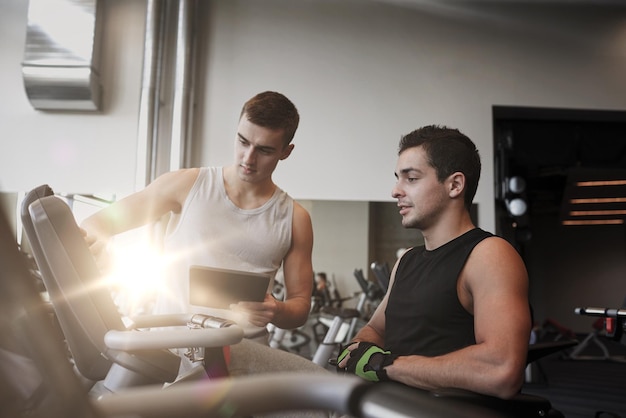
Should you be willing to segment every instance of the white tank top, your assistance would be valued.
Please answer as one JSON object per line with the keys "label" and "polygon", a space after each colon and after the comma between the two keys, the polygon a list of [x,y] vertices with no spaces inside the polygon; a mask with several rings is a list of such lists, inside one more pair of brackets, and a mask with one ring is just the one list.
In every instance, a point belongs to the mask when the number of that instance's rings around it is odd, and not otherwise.
{"label": "white tank top", "polygon": [[218,312],[189,305],[189,265],[198,265],[270,274],[272,278],[268,292],[273,288],[273,279],[291,245],[292,234],[293,200],[287,193],[277,187],[272,197],[264,204],[258,208],[246,210],[237,207],[227,196],[224,184],[222,167],[203,167],[189,193],[180,213],[171,215],[164,237],[164,249],[168,267],[164,279],[166,292],[162,292],[158,295],[154,311],[158,314],[191,312],[225,316],[224,312]]}

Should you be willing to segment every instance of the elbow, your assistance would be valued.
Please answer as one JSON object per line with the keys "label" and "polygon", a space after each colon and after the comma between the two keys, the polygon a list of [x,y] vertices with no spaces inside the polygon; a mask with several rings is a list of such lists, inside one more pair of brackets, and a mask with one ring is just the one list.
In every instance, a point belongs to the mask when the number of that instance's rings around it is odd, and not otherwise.
{"label": "elbow", "polygon": [[500,373],[500,377],[494,380],[493,395],[503,399],[510,399],[520,393],[524,380],[523,368],[517,367],[508,367]]}
{"label": "elbow", "polygon": [[509,384],[498,389],[498,393],[495,395],[505,400],[511,399],[520,393],[522,386],[521,380],[519,384]]}
{"label": "elbow", "polygon": [[307,321],[308,320],[311,308],[311,299],[309,298],[304,298],[298,315],[296,316],[296,320],[298,324],[297,327],[303,326]]}
{"label": "elbow", "polygon": [[308,311],[307,311],[303,314],[295,315],[292,319],[292,324],[289,328],[291,329],[298,328],[302,326],[307,322],[308,318]]}
{"label": "elbow", "polygon": [[278,302],[278,309],[274,316],[273,320],[269,321],[280,328],[287,329],[294,329],[303,326],[307,321],[309,317],[310,305],[310,300],[302,299],[289,299],[283,302]]}

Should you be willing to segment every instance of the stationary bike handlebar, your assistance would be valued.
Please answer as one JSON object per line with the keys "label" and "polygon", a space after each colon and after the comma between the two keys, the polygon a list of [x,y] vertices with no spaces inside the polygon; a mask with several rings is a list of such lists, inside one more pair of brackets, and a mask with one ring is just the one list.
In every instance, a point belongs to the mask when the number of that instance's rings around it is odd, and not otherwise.
{"label": "stationary bike handlebar", "polygon": [[604,318],[604,327],[607,336],[612,338],[615,340],[620,340],[626,330],[626,308],[589,307],[575,307],[575,313],[579,315],[591,316]]}
{"label": "stationary bike handlebar", "polygon": [[592,316],[606,317],[615,318],[626,318],[626,309],[622,308],[591,307],[575,307],[575,313],[579,315]]}
{"label": "stationary bike handlebar", "polygon": [[354,376],[324,375],[305,375],[298,373],[280,373],[237,377],[229,379],[184,383],[172,386],[164,390],[152,387],[136,387],[115,394],[102,396],[93,404],[103,417],[128,415],[134,412],[143,417],[170,417],[174,416],[197,417],[221,416],[226,412],[238,417],[298,410],[326,410],[363,418],[384,418],[392,416],[399,418],[424,417],[439,418],[458,416],[469,418],[503,418],[510,416],[484,406],[451,399],[439,399],[429,393],[390,382],[372,384]]}

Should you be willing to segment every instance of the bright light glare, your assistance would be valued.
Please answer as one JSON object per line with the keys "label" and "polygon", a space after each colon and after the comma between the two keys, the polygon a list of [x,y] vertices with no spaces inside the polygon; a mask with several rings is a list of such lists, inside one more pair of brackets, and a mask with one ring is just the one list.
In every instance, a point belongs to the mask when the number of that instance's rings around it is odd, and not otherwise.
{"label": "bright light glare", "polygon": [[154,301],[154,297],[163,289],[163,273],[166,262],[163,256],[147,242],[140,241],[130,244],[122,244],[114,243],[111,249],[112,263],[112,268],[108,278],[111,287],[115,292],[114,296],[116,303],[123,314],[132,316],[151,312],[151,305]]}

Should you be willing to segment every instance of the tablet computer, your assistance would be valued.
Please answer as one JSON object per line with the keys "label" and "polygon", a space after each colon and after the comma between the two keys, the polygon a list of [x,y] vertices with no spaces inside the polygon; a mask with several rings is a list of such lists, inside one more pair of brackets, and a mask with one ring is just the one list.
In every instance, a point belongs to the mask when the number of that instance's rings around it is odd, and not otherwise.
{"label": "tablet computer", "polygon": [[228,309],[231,304],[243,301],[250,301],[263,302],[269,286],[271,276],[264,274],[194,265],[189,269],[189,300],[191,305],[211,308]]}

